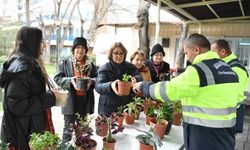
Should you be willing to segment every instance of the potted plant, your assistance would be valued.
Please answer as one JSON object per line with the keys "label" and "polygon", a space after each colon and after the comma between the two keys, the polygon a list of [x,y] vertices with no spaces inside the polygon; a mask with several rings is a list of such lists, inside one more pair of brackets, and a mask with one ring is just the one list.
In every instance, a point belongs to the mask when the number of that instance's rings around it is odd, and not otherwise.
{"label": "potted plant", "polygon": [[146,134],[140,134],[136,136],[136,138],[140,143],[140,150],[157,150],[157,145],[159,146],[163,145],[162,144],[161,140],[157,134],[156,135],[151,127],[148,132],[146,131],[141,130],[137,129],[137,130],[142,132]]}
{"label": "potted plant", "polygon": [[115,112],[115,114],[117,118],[117,120],[116,120],[118,124],[118,126],[122,127],[124,118],[124,112],[123,114],[124,108],[124,106],[121,106],[117,108],[117,112]]}
{"label": "potted plant", "polygon": [[74,124],[70,124],[70,130],[73,130],[74,135],[75,135],[73,139],[75,143],[77,149],[82,150],[95,150],[96,148],[97,142],[95,140],[91,139],[91,137],[93,134],[93,130],[90,126],[90,123],[93,117],[90,117],[88,113],[84,118],[81,118],[79,114],[76,114],[78,119],[77,120]]}
{"label": "potted plant", "polygon": [[107,117],[103,114],[99,114],[95,120],[95,122],[96,134],[100,136],[106,136],[108,131],[108,126]]}
{"label": "potted plant", "polygon": [[149,106],[148,107],[148,108],[146,116],[146,124],[149,125],[150,125],[150,121],[151,119],[156,117],[156,115],[154,107],[151,105]]}
{"label": "potted plant", "polygon": [[123,74],[122,81],[119,81],[118,84],[118,92],[123,95],[129,95],[130,91],[132,85],[130,79],[131,81],[131,76],[126,74]]}
{"label": "potted plant", "polygon": [[177,126],[181,125],[182,119],[182,108],[181,101],[176,101],[173,105],[173,124],[175,125],[179,125]]}
{"label": "potted plant", "polygon": [[86,60],[85,64],[81,64],[80,62],[75,59],[73,59],[73,63],[74,67],[77,71],[76,73],[78,74],[75,74],[79,77],[75,78],[77,88],[80,90],[83,90],[81,91],[86,92],[87,87],[89,80],[89,76],[92,69],[91,59],[90,61],[90,59],[86,59]]}
{"label": "potted plant", "polygon": [[122,132],[124,128],[122,127],[117,125],[116,122],[116,117],[114,113],[112,113],[110,117],[107,119],[108,125],[108,135],[107,133],[106,137],[103,138],[103,148],[106,149],[110,150],[114,150],[116,141],[112,136],[112,134],[117,134],[118,132]]}
{"label": "potted plant", "polygon": [[168,123],[166,119],[165,121],[166,110],[162,107],[161,107],[157,110],[157,114],[156,118],[154,118],[150,120],[150,124],[154,126],[153,127],[154,131],[158,134],[161,139],[165,138],[164,137],[165,131]]}
{"label": "potted plant", "polygon": [[173,102],[169,101],[166,101],[162,104],[161,109],[161,110],[164,116],[165,116],[165,120],[169,121],[168,122],[167,127],[165,131],[165,135],[168,135],[170,133],[173,122],[173,114],[172,116],[173,112]]}
{"label": "potted plant", "polygon": [[124,118],[126,123],[129,124],[133,124],[135,119],[136,114],[139,112],[137,107],[135,103],[133,101],[129,103],[125,106],[124,112],[125,114],[124,113],[125,117]]}
{"label": "potted plant", "polygon": [[55,150],[57,146],[60,142],[60,138],[59,138],[58,134],[54,134],[48,131],[43,132],[45,133],[33,133],[31,134],[29,144],[31,149],[34,150],[46,150],[50,149]]}
{"label": "potted plant", "polygon": [[144,113],[147,114],[148,107],[151,106],[152,106],[154,109],[156,105],[156,101],[151,100],[151,98],[146,98],[146,99],[143,103],[144,107],[143,110],[144,108]]}
{"label": "potted plant", "polygon": [[136,114],[135,119],[139,119],[140,112],[143,110],[143,101],[144,101],[141,97],[135,96],[134,95],[133,99],[136,106],[138,110],[138,112]]}

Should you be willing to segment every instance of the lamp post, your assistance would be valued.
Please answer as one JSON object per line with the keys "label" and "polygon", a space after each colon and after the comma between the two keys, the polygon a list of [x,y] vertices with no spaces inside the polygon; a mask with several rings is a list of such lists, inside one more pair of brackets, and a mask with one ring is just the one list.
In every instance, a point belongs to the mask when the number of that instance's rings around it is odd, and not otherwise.
{"label": "lamp post", "polygon": [[4,52],[6,52],[6,46],[5,48],[6,44],[5,46],[6,39],[6,35],[4,35],[3,38],[3,40]]}

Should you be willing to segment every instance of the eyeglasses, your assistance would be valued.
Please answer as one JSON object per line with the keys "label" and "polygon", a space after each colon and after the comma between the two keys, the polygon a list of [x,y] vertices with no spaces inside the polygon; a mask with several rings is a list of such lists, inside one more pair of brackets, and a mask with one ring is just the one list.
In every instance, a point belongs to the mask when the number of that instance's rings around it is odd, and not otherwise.
{"label": "eyeglasses", "polygon": [[114,55],[124,55],[124,53],[120,52],[122,53],[117,52],[113,52]]}

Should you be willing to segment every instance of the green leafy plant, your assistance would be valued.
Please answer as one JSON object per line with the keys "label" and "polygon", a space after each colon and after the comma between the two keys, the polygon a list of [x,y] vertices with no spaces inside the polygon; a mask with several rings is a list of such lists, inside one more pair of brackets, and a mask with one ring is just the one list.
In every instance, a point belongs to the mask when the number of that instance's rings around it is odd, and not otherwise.
{"label": "green leafy plant", "polygon": [[124,106],[123,105],[118,107],[116,112],[114,113],[118,116],[123,116]]}
{"label": "green leafy plant", "polygon": [[59,134],[54,134],[48,131],[43,132],[45,133],[32,133],[31,136],[30,141],[29,143],[34,150],[39,150],[47,148],[55,148],[58,144],[59,146],[60,141],[61,141],[58,135]]}
{"label": "green leafy plant", "polygon": [[155,150],[157,150],[157,145],[159,146],[163,145],[162,144],[160,137],[154,132],[152,128],[150,128],[149,131],[145,131],[137,129],[139,131],[144,133],[146,134],[140,134],[136,136],[136,139],[141,143],[147,145],[152,145],[154,149]]}
{"label": "green leafy plant", "polygon": [[160,123],[162,119],[163,120],[172,120],[173,109],[173,105],[172,102],[168,101],[167,101],[163,103],[161,107],[157,110],[156,123]]}
{"label": "green leafy plant", "polygon": [[133,102],[131,102],[126,105],[125,106],[124,112],[127,112],[129,114],[127,115],[134,116],[138,113],[139,113],[138,107],[137,107],[136,103],[132,101]]}
{"label": "green leafy plant", "polygon": [[148,106],[147,112],[146,116],[147,115],[151,117],[155,117],[156,115],[155,110],[153,106]]}
{"label": "green leafy plant", "polygon": [[126,74],[123,74],[122,81],[126,82],[130,82],[129,81],[131,78],[131,76]]}
{"label": "green leafy plant", "polygon": [[0,150],[8,150],[8,147],[9,143],[5,143],[0,141]]}
{"label": "green leafy plant", "polygon": [[134,97],[133,98],[134,102],[139,110],[142,110],[143,108],[143,104],[144,100],[140,97],[136,96]]}
{"label": "green leafy plant", "polygon": [[181,101],[176,101],[173,105],[173,111],[177,113],[182,113],[182,108]]}

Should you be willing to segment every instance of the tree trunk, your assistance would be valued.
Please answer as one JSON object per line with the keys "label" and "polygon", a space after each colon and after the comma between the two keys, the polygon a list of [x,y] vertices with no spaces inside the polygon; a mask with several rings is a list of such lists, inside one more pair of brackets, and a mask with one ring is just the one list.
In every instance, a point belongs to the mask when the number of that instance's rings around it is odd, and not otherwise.
{"label": "tree trunk", "polygon": [[184,67],[184,58],[185,58],[183,50],[183,44],[187,36],[188,31],[189,27],[187,23],[183,23],[181,27],[181,34],[180,39],[178,45],[177,53],[176,58],[177,56],[176,61],[177,59],[176,66],[179,69],[183,69]]}
{"label": "tree trunk", "polygon": [[149,20],[148,15],[149,17],[149,12],[148,10],[150,6],[150,3],[144,0],[140,0],[139,5],[139,9],[137,13],[138,22],[139,28],[139,50],[142,50],[145,54],[146,59],[149,59],[149,43],[148,32],[149,24]]}
{"label": "tree trunk", "polygon": [[29,26],[30,26],[30,15],[29,8],[30,0],[26,0],[25,3],[25,7],[26,13],[25,11],[26,17],[26,25]]}
{"label": "tree trunk", "polygon": [[95,38],[95,34],[97,29],[98,29],[99,25],[102,20],[102,19],[108,11],[108,10],[113,3],[113,0],[94,0],[96,1],[92,1],[94,2],[95,10],[94,9],[94,14],[90,27],[89,31],[87,35],[87,39],[89,43]]}

